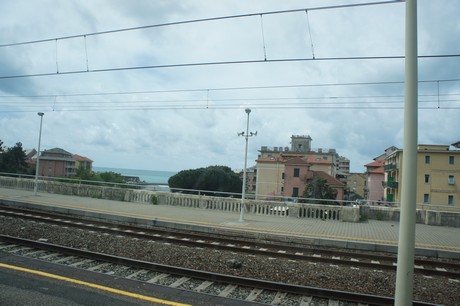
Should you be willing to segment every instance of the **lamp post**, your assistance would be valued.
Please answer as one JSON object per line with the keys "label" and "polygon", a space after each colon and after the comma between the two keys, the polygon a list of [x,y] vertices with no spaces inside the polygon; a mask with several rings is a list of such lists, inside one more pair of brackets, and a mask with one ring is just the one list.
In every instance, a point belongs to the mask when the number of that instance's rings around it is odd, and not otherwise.
{"label": "lamp post", "polygon": [[38,177],[39,169],[40,151],[41,138],[42,126],[43,117],[44,113],[42,112],[37,112],[38,116],[40,116],[40,124],[39,135],[38,148],[36,166],[35,180],[34,191],[35,195],[37,195],[38,187]]}
{"label": "lamp post", "polygon": [[252,136],[256,136],[257,134],[257,130],[255,133],[251,132],[249,132],[249,117],[251,110],[252,109],[246,108],[245,111],[247,115],[247,125],[246,132],[244,132],[238,133],[238,136],[244,136],[245,138],[245,156],[243,174],[243,181],[242,192],[241,205],[239,222],[243,222],[244,220],[244,213],[246,186],[246,180],[247,172],[246,174],[247,164],[247,160],[248,142],[248,138]]}

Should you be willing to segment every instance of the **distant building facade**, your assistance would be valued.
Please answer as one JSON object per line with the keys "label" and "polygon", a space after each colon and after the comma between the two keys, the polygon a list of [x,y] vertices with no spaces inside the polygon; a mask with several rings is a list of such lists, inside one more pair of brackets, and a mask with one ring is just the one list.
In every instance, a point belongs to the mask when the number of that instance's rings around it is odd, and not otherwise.
{"label": "distant building facade", "polygon": [[88,158],[77,154],[73,154],[72,157],[75,161],[75,167],[76,169],[80,169],[86,171],[92,171],[92,165],[93,161],[92,160]]}
{"label": "distant building facade", "polygon": [[367,181],[366,183],[367,187],[365,197],[368,201],[384,201],[384,190],[383,186],[384,178],[384,160],[378,160],[365,165],[366,169],[366,175]]}
{"label": "distant building facade", "polygon": [[390,148],[385,149],[384,153],[374,158],[374,161],[365,165],[366,169],[366,180],[365,199],[369,201],[385,201],[385,192],[384,188],[385,174],[384,166],[386,157],[395,151],[399,149],[394,146],[388,147]]}
{"label": "distant building facade", "polygon": [[[254,193],[256,189],[257,172],[257,168],[254,166],[253,166],[246,169],[246,191],[250,193]],[[242,171],[236,171],[236,174],[237,172],[242,180],[243,180],[244,172]]]}
{"label": "distant building facade", "polygon": [[[308,135],[293,135],[291,138],[291,148],[279,146],[275,147],[262,146],[257,161],[256,167],[257,171],[256,186],[256,193],[258,198],[283,197],[298,197],[302,196],[308,178],[313,175],[313,172],[322,172],[335,181],[336,176],[338,172],[339,158],[340,158],[335,149],[322,149],[312,150],[311,146],[312,138]],[[335,188],[338,188],[338,199],[343,199],[343,194],[344,184],[339,182]],[[349,159],[343,158],[344,171],[349,171]],[[348,160],[348,168],[346,165]]]}
{"label": "distant building facade", "polygon": [[[460,175],[460,150],[456,149],[451,149],[449,145],[435,145],[419,144],[417,150],[417,203],[421,203],[437,205],[460,206],[460,189],[459,185]],[[384,168],[385,172],[385,197],[387,201],[400,203],[401,199],[403,150],[399,149],[388,155],[385,159],[385,164]],[[457,149],[458,142],[451,145]]]}
{"label": "distant building facade", "polygon": [[44,150],[40,155],[40,161],[39,165],[38,174],[41,176],[66,177],[70,177],[76,175],[76,171],[79,166],[84,167],[84,169],[91,171],[92,169],[92,161],[88,158],[79,155],[75,155],[60,148],[54,148],[49,150]]}
{"label": "distant building facade", "polygon": [[347,200],[349,200],[364,199],[366,195],[367,183],[366,174],[362,173],[349,173],[346,177],[346,193],[348,196]]}

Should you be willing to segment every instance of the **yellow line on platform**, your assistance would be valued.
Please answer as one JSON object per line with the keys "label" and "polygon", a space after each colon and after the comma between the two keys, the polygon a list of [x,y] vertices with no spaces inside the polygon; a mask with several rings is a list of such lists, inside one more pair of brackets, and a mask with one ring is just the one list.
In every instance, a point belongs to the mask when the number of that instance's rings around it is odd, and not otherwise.
{"label": "yellow line on platform", "polygon": [[0,263],[0,267],[13,270],[29,273],[45,277],[59,280],[67,282],[85,286],[117,294],[134,298],[146,301],[167,305],[176,306],[189,306],[189,304],[185,304],[156,298],[130,292],[109,287],[87,282],[65,277],[57,275],[44,272],[21,267],[17,266]]}

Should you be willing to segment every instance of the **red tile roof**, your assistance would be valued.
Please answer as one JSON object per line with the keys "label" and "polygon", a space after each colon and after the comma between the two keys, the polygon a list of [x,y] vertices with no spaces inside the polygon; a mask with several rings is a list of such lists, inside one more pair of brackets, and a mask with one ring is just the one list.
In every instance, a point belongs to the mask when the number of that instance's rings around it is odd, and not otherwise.
{"label": "red tile roof", "polygon": [[373,161],[373,162],[366,164],[365,167],[379,167],[383,166],[383,161]]}

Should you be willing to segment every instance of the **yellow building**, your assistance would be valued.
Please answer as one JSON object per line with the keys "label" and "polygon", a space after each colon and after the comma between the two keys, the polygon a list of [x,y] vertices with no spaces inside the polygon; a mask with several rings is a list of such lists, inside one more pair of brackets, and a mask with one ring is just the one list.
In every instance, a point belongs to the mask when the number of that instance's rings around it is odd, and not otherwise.
{"label": "yellow building", "polygon": [[[452,206],[460,206],[460,187],[459,183],[460,177],[460,150],[451,150],[449,145],[422,145],[418,145],[417,176],[417,204],[447,205]],[[384,190],[386,201],[393,202],[400,202],[401,198],[402,166],[402,161],[403,151],[399,149],[386,156],[384,165],[385,175]]]}
{"label": "yellow building", "polygon": [[365,199],[366,183],[366,175],[363,173],[349,173],[346,178],[346,188],[349,195],[354,195],[354,197],[358,196],[363,199],[364,197]]}
{"label": "yellow building", "polygon": [[256,199],[260,195],[264,195],[264,198],[271,197],[282,196],[284,191],[284,160],[279,157],[267,157],[263,158],[259,158],[257,161],[257,168],[256,191]]}

